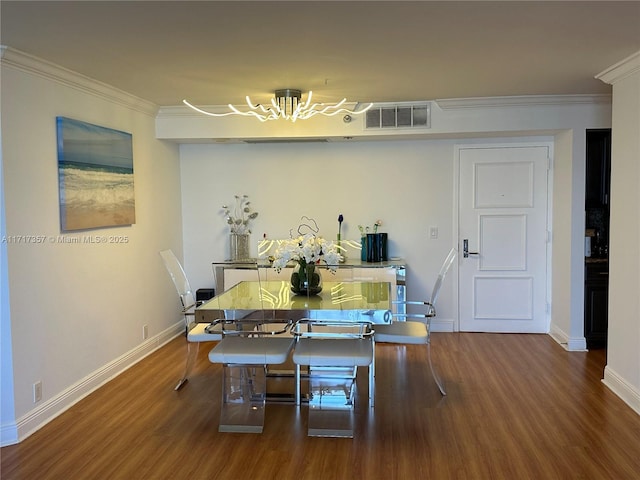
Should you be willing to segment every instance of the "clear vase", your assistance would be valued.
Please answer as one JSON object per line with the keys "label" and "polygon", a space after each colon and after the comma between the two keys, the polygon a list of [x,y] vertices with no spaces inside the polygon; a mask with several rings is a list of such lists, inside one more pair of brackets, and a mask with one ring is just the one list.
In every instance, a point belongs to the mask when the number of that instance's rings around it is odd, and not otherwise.
{"label": "clear vase", "polygon": [[342,256],[342,260],[340,260],[340,263],[345,263],[347,258],[347,250],[342,245],[341,239],[341,235],[340,232],[337,236],[337,240],[336,244],[338,248],[338,253]]}
{"label": "clear vase", "polygon": [[315,264],[308,264],[304,262],[299,262],[294,268],[294,270],[291,276],[291,290],[294,294],[301,295],[316,295],[322,291],[322,277]]}
{"label": "clear vase", "polygon": [[239,261],[246,260],[250,259],[250,234],[242,234],[230,233],[230,261]]}

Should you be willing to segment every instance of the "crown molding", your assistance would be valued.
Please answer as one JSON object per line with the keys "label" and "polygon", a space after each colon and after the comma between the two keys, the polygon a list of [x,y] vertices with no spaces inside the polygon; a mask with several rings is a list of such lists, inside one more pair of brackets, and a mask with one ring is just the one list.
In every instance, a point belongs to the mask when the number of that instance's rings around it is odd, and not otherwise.
{"label": "crown molding", "polygon": [[[200,119],[206,116],[191,109],[190,107],[182,105],[177,105],[175,106],[159,106],[157,113],[158,117],[166,116],[171,117],[179,117]],[[216,105],[208,105],[204,106],[200,106],[198,107],[211,112],[222,114],[229,111],[228,107]]]}
{"label": "crown molding", "polygon": [[49,80],[100,98],[109,102],[114,103],[150,116],[155,116],[159,106],[111,86],[42,59],[6,46],[0,46],[0,63],[5,66]]}
{"label": "crown molding", "polygon": [[580,104],[588,104],[611,103],[611,94],[580,94],[578,95],[541,95],[519,96],[481,97],[476,97],[449,99],[439,99],[435,100],[436,104],[443,110],[468,108],[479,108],[526,107],[556,105],[561,106]]}
{"label": "crown molding", "polygon": [[614,84],[623,79],[640,72],[640,51],[638,51],[595,76],[595,78],[609,84]]}

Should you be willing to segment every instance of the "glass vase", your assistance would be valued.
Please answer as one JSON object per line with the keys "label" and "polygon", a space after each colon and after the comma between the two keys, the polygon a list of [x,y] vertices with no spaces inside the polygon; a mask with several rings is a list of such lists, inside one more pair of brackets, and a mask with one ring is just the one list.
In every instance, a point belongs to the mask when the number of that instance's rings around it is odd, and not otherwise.
{"label": "glass vase", "polygon": [[322,291],[322,277],[315,264],[308,264],[304,262],[299,262],[294,268],[291,278],[291,291],[297,295],[316,295]]}
{"label": "glass vase", "polygon": [[342,260],[340,260],[340,263],[345,263],[347,258],[347,250],[342,245],[341,236],[340,232],[337,236],[337,242],[336,242],[338,253],[342,256]]}
{"label": "glass vase", "polygon": [[230,261],[239,261],[246,260],[250,259],[250,234],[242,234],[230,233]]}

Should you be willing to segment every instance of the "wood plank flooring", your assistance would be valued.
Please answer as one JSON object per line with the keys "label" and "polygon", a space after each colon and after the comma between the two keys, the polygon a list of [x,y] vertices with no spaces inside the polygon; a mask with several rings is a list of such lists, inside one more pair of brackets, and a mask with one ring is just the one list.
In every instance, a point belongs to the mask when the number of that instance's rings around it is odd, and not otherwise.
{"label": "wood plank flooring", "polygon": [[274,403],[267,406],[263,434],[234,434],[217,432],[220,402],[221,367],[207,362],[210,345],[204,344],[189,382],[179,393],[172,390],[182,370],[186,346],[184,338],[179,337],[79,403],[18,445],[1,448],[1,475],[2,480],[169,479],[312,479],[481,479],[591,479],[634,480],[640,478],[640,417],[602,384],[605,351],[567,352],[547,336],[455,333],[435,333],[433,337],[433,359],[446,383],[449,396],[441,397],[429,373],[425,347],[376,344],[377,372],[375,409],[369,410],[366,402],[367,374],[360,374],[355,439],[310,438],[306,436],[306,408]]}

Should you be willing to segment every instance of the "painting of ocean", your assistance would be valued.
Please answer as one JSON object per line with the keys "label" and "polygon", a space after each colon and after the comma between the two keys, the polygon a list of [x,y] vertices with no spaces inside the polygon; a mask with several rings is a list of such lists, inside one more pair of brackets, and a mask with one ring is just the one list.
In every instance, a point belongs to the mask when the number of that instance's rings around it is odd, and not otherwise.
{"label": "painting of ocean", "polygon": [[132,139],[131,134],[63,117],[57,117],[58,166],[61,227],[63,231],[69,231],[123,225],[135,224],[135,208]]}

